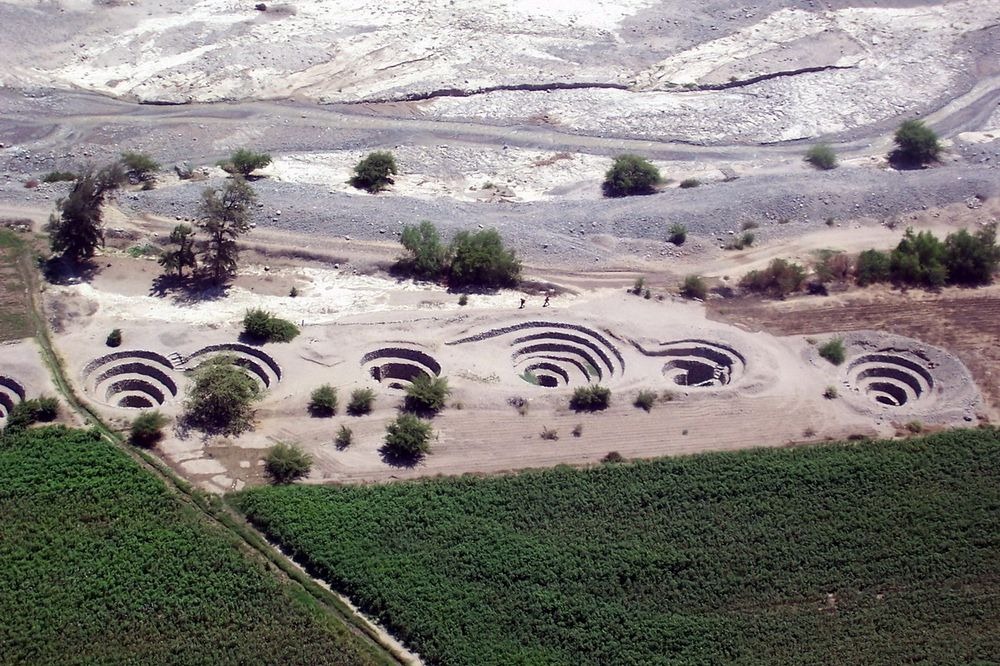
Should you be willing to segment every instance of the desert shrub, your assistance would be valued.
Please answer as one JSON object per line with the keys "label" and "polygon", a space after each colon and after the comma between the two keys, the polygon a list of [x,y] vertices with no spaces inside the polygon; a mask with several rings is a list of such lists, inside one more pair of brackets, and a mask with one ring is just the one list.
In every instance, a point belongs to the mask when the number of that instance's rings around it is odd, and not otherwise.
{"label": "desert shrub", "polygon": [[461,294],[458,300],[458,305],[461,306],[466,306],[468,303],[468,295],[464,293],[462,294]]}
{"label": "desert shrub", "polygon": [[624,462],[624,458],[619,452],[615,451],[611,451],[602,458],[602,463],[619,463]]}
{"label": "desert shrub", "polygon": [[24,187],[27,189],[34,189],[39,187],[40,181],[34,178],[30,178],[24,182]]}
{"label": "desert shrub", "polygon": [[915,420],[907,423],[905,427],[910,433],[914,434],[918,434],[924,431],[924,427],[922,422]]}
{"label": "desert shrub", "polygon": [[432,222],[425,220],[420,222],[417,226],[405,225],[401,233],[401,243],[408,253],[408,256],[400,260],[399,265],[418,277],[429,278],[438,278],[446,271],[448,264],[448,253],[446,247],[442,244],[438,230]]}
{"label": "desert shrub", "polygon": [[945,240],[944,262],[947,269],[949,282],[964,285],[974,285],[987,284],[991,282],[1000,262],[1000,248],[996,243],[996,224],[991,224],[972,234],[964,229],[948,235]]}
{"label": "desert shrub", "polygon": [[321,417],[330,417],[336,414],[338,402],[337,390],[329,384],[325,384],[313,390],[308,407],[309,412],[314,416]]}
{"label": "desert shrub", "polygon": [[353,430],[347,426],[342,424],[338,430],[335,439],[335,444],[338,449],[344,449],[349,447],[353,442]]}
{"label": "desert shrub", "polygon": [[297,287],[293,285],[290,290],[289,293],[289,297],[293,298],[297,298],[299,294]]}
{"label": "desert shrub", "polygon": [[582,436],[583,432],[583,423],[579,423],[574,426],[571,432],[574,437],[578,438]]}
{"label": "desert shrub", "polygon": [[49,422],[54,420],[58,414],[59,404],[56,398],[49,396],[41,396],[37,398],[24,400],[14,405],[7,417],[6,430],[13,431],[23,429],[37,422]]}
{"label": "desert shrub", "polygon": [[44,422],[51,422],[57,417],[59,408],[59,402],[55,397],[42,395],[35,400],[35,417],[37,421]]}
{"label": "desert shrub", "polygon": [[544,440],[555,441],[559,439],[557,430],[544,425],[539,437]]}
{"label": "desert shrub", "polygon": [[631,289],[631,293],[635,295],[641,295],[645,288],[645,277],[641,276],[636,278]]}
{"label": "desert shrub", "polygon": [[408,411],[417,412],[437,412],[444,408],[447,398],[451,392],[446,377],[432,377],[426,374],[418,374],[406,389],[404,406]]}
{"label": "desert shrub", "polygon": [[361,160],[354,168],[354,174],[350,181],[351,185],[358,189],[362,189],[374,194],[383,190],[393,183],[392,175],[397,174],[397,166],[393,155],[386,151],[377,151],[371,153]]}
{"label": "desert shrub", "polygon": [[633,403],[635,407],[640,408],[648,412],[650,411],[655,404],[657,399],[657,395],[655,391],[649,390],[641,390],[637,395]]}
{"label": "desert shrub", "polygon": [[607,409],[610,404],[611,392],[609,388],[594,384],[583,387],[576,387],[570,401],[570,407],[576,411],[597,411]]}
{"label": "desert shrub", "polygon": [[852,264],[850,256],[843,252],[828,250],[823,250],[818,253],[818,256],[814,264],[814,271],[818,280],[822,282],[839,281],[847,280],[850,276],[852,271]]}
{"label": "desert shrub", "polygon": [[375,392],[370,388],[359,388],[353,390],[347,406],[347,413],[353,416],[358,416],[368,414],[372,411],[375,398]]}
{"label": "desert shrub", "polygon": [[646,159],[632,154],[625,154],[616,157],[611,168],[607,171],[603,185],[604,195],[610,197],[620,197],[633,195],[650,194],[655,192],[656,187],[661,181],[659,170]]}
{"label": "desert shrub", "polygon": [[312,458],[298,446],[293,444],[279,443],[270,449],[265,458],[265,469],[275,484],[286,484],[308,475],[312,465]]}
{"label": "desert shrub", "polygon": [[453,286],[469,286],[489,288],[515,286],[520,279],[521,265],[513,250],[506,248],[497,229],[485,229],[474,232],[462,231],[457,233],[450,246],[451,261],[449,271],[449,283]]}
{"label": "desert shrub", "polygon": [[392,454],[404,458],[421,456],[430,452],[430,442],[432,434],[431,424],[411,414],[402,414],[393,421],[389,423],[386,429],[385,447]]}
{"label": "desert shrub", "polygon": [[845,359],[845,347],[841,338],[833,338],[817,348],[819,355],[834,365],[841,365]]}
{"label": "desert shrub", "polygon": [[244,332],[250,338],[259,342],[291,342],[300,332],[297,326],[291,322],[277,317],[271,313],[262,309],[257,308],[248,310],[244,318]]}
{"label": "desert shrub", "polygon": [[118,328],[114,328],[108,335],[106,339],[106,345],[113,348],[121,346],[122,340],[122,331]]}
{"label": "desert shrub", "polygon": [[162,429],[167,423],[168,419],[158,411],[146,411],[139,415],[131,424],[129,440],[133,445],[144,447],[150,447],[160,440],[163,436]]}
{"label": "desert shrub", "polygon": [[668,230],[668,241],[679,246],[684,244],[686,242],[687,230],[686,225],[679,223],[672,224]]}
{"label": "desert shrub", "polygon": [[798,264],[781,259],[774,259],[766,269],[749,271],[740,281],[740,286],[749,291],[765,294],[781,298],[800,290],[805,279],[805,270]]}
{"label": "desert shrub", "polygon": [[72,181],[76,180],[77,176],[75,173],[67,171],[62,171],[54,170],[44,175],[41,180],[46,183],[51,183]]}
{"label": "desert shrub", "polygon": [[227,434],[237,434],[251,428],[253,414],[252,405],[260,396],[260,389],[257,383],[235,364],[233,356],[221,355],[209,359],[195,371],[193,381],[185,404],[186,418],[190,424],[208,431],[217,431]]}
{"label": "desert shrub", "polygon": [[748,231],[746,232],[735,236],[725,245],[725,249],[732,250],[740,250],[752,246],[756,238],[754,233]]}
{"label": "desert shrub", "polygon": [[935,288],[945,284],[948,277],[948,271],[944,263],[946,251],[943,243],[929,231],[914,233],[913,228],[908,228],[903,238],[890,255],[890,277],[896,284],[924,286]]}
{"label": "desert shrub", "polygon": [[233,174],[238,174],[248,179],[254,171],[268,166],[272,160],[270,155],[266,153],[258,153],[248,149],[243,148],[232,153],[228,160],[224,160],[218,163],[218,166],[228,173]]}
{"label": "desert shrub", "polygon": [[146,153],[127,151],[122,153],[121,157],[121,161],[125,169],[129,181],[133,183],[138,183],[142,182],[146,183],[151,182],[155,179],[154,175],[160,168],[160,164],[154,160],[151,156]]}
{"label": "desert shrub", "polygon": [[684,189],[695,188],[701,185],[701,181],[699,179],[691,177],[693,178],[687,178],[679,182],[679,187]]}
{"label": "desert shrub", "polygon": [[528,413],[529,403],[527,399],[521,396],[515,396],[507,399],[507,403],[516,409],[520,416],[524,416]]}
{"label": "desert shrub", "polygon": [[902,123],[897,129],[894,135],[894,141],[897,147],[893,154],[895,158],[909,163],[923,164],[937,159],[942,148],[935,132],[919,120],[909,120]]}
{"label": "desert shrub", "polygon": [[741,230],[746,231],[756,229],[760,227],[759,222],[747,220],[741,224]]}
{"label": "desert shrub", "polygon": [[809,148],[805,155],[805,160],[817,169],[826,170],[834,169],[837,165],[837,156],[830,144],[820,143]]}
{"label": "desert shrub", "polygon": [[838,391],[836,387],[832,385],[830,385],[825,388],[823,395],[825,398],[830,400],[838,398]]}
{"label": "desert shrub", "polygon": [[703,279],[697,275],[689,275],[685,277],[681,290],[681,294],[687,298],[704,300],[707,296],[707,287]]}
{"label": "desert shrub", "polygon": [[865,286],[879,282],[888,281],[890,277],[890,259],[888,254],[874,249],[870,249],[864,251],[859,254],[856,264],[855,273],[857,283],[861,286]]}

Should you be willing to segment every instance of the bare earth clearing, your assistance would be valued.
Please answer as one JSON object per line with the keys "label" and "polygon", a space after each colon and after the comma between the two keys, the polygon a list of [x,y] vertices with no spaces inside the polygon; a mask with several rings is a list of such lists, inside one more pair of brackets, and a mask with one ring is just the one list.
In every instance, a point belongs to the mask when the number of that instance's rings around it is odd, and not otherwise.
{"label": "bare earth clearing", "polygon": [[[254,8],[231,0],[41,3],[18,0],[0,4],[0,32],[7,66],[0,75],[0,215],[43,223],[67,184],[24,185],[49,171],[105,163],[126,149],[147,151],[165,165],[155,189],[122,191],[106,212],[108,246],[86,279],[46,287],[42,299],[55,344],[79,395],[121,428],[143,408],[180,414],[191,369],[214,353],[233,352],[267,390],[254,432],[231,440],[176,430],[158,452],[185,476],[216,492],[262,482],[261,455],[276,441],[300,442],[317,460],[310,481],[373,481],[442,473],[493,472],[562,463],[590,465],[614,449],[628,458],[895,432],[908,421],[955,425],[998,416],[995,289],[932,295],[871,290],[769,303],[712,298],[707,307],[669,296],[685,274],[699,273],[723,289],[778,256],[809,262],[818,250],[892,247],[908,225],[942,234],[997,221],[1000,153],[1000,7],[990,2],[766,2],[751,7],[644,0],[572,2],[451,3],[416,0],[380,5],[313,0]],[[187,295],[158,289],[156,262],[127,255],[157,249],[177,221],[193,221],[201,191],[225,181],[215,162],[242,146],[270,151],[275,160],[253,184],[260,197],[240,274],[224,293]],[[471,295],[467,307],[441,287],[396,281],[382,271],[396,256],[401,225],[430,218],[444,231],[495,226],[525,259],[527,277],[558,294],[545,309],[538,291]],[[435,452],[415,467],[399,466],[379,453],[386,423],[396,415],[403,385],[418,372],[446,375],[454,388],[450,407],[435,419]],[[941,134],[946,150],[940,162],[926,169],[897,171],[885,160],[896,124],[919,115]],[[612,157],[626,150],[650,157],[668,180],[655,196],[603,199],[599,185]],[[378,391],[377,410],[368,417],[309,418],[305,408],[310,390],[328,381],[339,388],[342,404],[354,386]],[[303,334],[290,345],[239,346],[239,322],[246,309],[261,306],[303,325]],[[370,150],[393,150],[402,170],[388,192],[372,197],[347,185],[354,163]],[[21,342],[0,348],[0,376],[19,376],[28,395],[54,390]],[[615,391],[608,413],[578,416],[565,407],[572,388],[596,380]],[[830,141],[841,160],[837,170],[818,172],[801,161],[807,145]],[[848,361],[836,368],[817,356],[815,342],[847,332]],[[672,394],[647,413],[630,405],[641,388]],[[747,224],[758,242],[739,253],[720,248]],[[639,274],[664,298],[640,299],[624,291]],[[331,443],[340,423],[354,428],[355,445],[340,452]],[[672,223],[686,224],[689,239],[680,247],[666,240]],[[126,343],[116,351],[103,346],[111,328],[123,328]],[[181,180],[171,167],[187,162],[195,177]],[[514,396],[528,400],[524,417],[507,403]],[[558,440],[541,440],[542,428],[556,429]],[[700,188],[678,188],[685,178],[698,178]]]}

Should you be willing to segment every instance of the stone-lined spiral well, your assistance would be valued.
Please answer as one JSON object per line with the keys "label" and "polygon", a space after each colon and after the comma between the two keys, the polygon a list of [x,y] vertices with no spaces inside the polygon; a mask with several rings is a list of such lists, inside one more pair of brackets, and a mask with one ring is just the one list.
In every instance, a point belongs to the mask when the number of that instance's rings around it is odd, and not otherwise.
{"label": "stone-lined spiral well", "polygon": [[925,361],[914,355],[887,349],[860,355],[849,362],[847,369],[847,382],[875,402],[891,407],[899,407],[909,404],[929,395],[934,385],[934,379]]}
{"label": "stone-lined spiral well", "polygon": [[240,343],[221,343],[204,347],[184,358],[183,365],[189,365],[194,360],[201,362],[209,357],[223,354],[232,356],[235,364],[243,369],[248,375],[259,383],[263,389],[267,389],[281,380],[282,376],[282,369],[270,355],[258,348]]}
{"label": "stone-lined spiral well", "polygon": [[24,387],[17,381],[11,377],[0,375],[0,419],[6,419],[15,406],[17,404],[25,399],[26,395]]}
{"label": "stone-lined spiral well", "polygon": [[648,350],[636,345],[640,352],[649,357],[662,357],[668,359],[661,368],[665,378],[677,385],[698,388],[722,387],[731,383],[744,372],[746,364],[745,356],[732,347],[718,342],[700,339],[684,339],[662,343],[659,349]]}
{"label": "stone-lined spiral well", "polygon": [[89,362],[84,369],[85,389],[96,399],[109,405],[126,408],[151,408],[161,405],[178,395],[178,390],[171,361],[161,354],[145,350],[126,350],[104,355]]}
{"label": "stone-lined spiral well", "polygon": [[381,384],[390,388],[404,390],[417,376],[424,375],[430,377],[441,376],[441,367],[437,360],[425,352],[418,349],[403,347],[385,347],[368,352],[361,358],[361,364],[374,379]]}
{"label": "stone-lined spiral well", "polygon": [[490,330],[448,343],[452,345],[465,344],[505,336],[512,337],[507,344],[512,350],[511,357],[514,369],[525,381],[545,387],[552,388],[602,382],[623,375],[625,368],[624,356],[612,341],[597,331],[581,325],[562,322],[533,321]]}

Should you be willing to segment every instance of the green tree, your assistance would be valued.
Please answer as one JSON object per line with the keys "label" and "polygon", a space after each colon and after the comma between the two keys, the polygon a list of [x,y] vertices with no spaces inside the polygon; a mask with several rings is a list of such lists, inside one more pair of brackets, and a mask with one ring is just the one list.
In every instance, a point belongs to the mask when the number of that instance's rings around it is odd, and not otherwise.
{"label": "green tree", "polygon": [[411,414],[403,414],[388,424],[386,431],[385,445],[387,450],[396,456],[405,457],[416,457],[430,452],[430,441],[432,434],[432,429],[430,424]]}
{"label": "green tree", "polygon": [[570,407],[576,411],[597,411],[606,409],[610,406],[611,389],[595,384],[582,387],[576,387],[570,401]]}
{"label": "green tree", "polygon": [[234,152],[228,160],[223,160],[217,164],[228,173],[241,176],[245,179],[250,177],[255,170],[263,168],[269,165],[272,161],[271,155],[264,153],[258,153],[245,148],[241,148]]}
{"label": "green tree", "polygon": [[805,156],[805,160],[818,169],[825,170],[830,170],[836,168],[838,160],[836,154],[830,145],[825,143],[819,143],[808,149]]}
{"label": "green tree", "polygon": [[131,424],[129,441],[134,445],[144,447],[150,447],[160,440],[163,436],[162,429],[167,423],[167,418],[158,411],[146,411],[139,415]]}
{"label": "green tree", "polygon": [[244,318],[244,333],[249,337],[258,342],[289,342],[299,335],[300,331],[294,323],[276,316],[269,312],[259,308],[255,308],[247,311]]}
{"label": "green tree", "polygon": [[183,272],[185,268],[196,268],[196,258],[194,250],[194,230],[190,225],[180,224],[175,226],[170,235],[169,242],[176,247],[161,254],[158,262],[168,272],[176,272],[178,277],[183,278]]}
{"label": "green tree", "polygon": [[845,361],[846,353],[842,338],[832,338],[818,348],[819,355],[834,365],[840,365]]}
{"label": "green tree", "polygon": [[903,238],[890,255],[890,278],[899,284],[920,285],[935,288],[945,285],[948,277],[948,272],[945,266],[945,245],[929,231],[914,233],[913,228],[908,228]]}
{"label": "green tree", "polygon": [[347,408],[347,412],[353,416],[358,416],[371,413],[375,399],[375,392],[370,388],[359,388],[353,390]]}
{"label": "green tree", "polygon": [[749,271],[740,281],[740,286],[750,291],[764,293],[781,298],[800,290],[805,280],[806,273],[804,268],[799,264],[778,258],[771,261],[766,269]]}
{"label": "green tree", "polygon": [[900,125],[894,134],[894,141],[897,147],[894,156],[909,162],[924,164],[938,158],[942,147],[935,132],[924,124],[922,120],[907,120]]}
{"label": "green tree", "polygon": [[77,263],[91,258],[98,247],[103,246],[104,238],[102,223],[102,206],[107,195],[122,185],[126,178],[124,170],[120,163],[115,163],[96,171],[89,169],[79,176],[67,196],[57,202],[58,215],[51,215],[47,226],[52,250],[61,254],[64,259]]}
{"label": "green tree", "polygon": [[450,284],[454,286],[496,287],[515,286],[520,279],[521,265],[513,250],[506,248],[497,229],[484,229],[476,232],[462,231],[455,235],[450,247],[451,263],[449,273]]}
{"label": "green tree", "polygon": [[203,255],[204,261],[214,282],[219,284],[236,270],[238,258],[238,248],[236,239],[250,230],[250,212],[252,204],[256,201],[256,193],[243,178],[237,177],[230,181],[221,189],[209,188],[204,191],[200,211],[204,220],[198,224],[208,235]]}
{"label": "green tree", "polygon": [[996,242],[996,223],[983,227],[973,235],[964,229],[948,235],[945,240],[945,254],[944,261],[948,271],[949,282],[965,285],[976,285],[987,284],[991,282],[1000,262],[1000,249]]}
{"label": "green tree", "polygon": [[443,377],[432,377],[426,374],[418,374],[407,388],[404,405],[407,410],[415,412],[436,412],[444,408],[447,398],[451,392],[447,379]]}
{"label": "green tree", "polygon": [[128,180],[133,183],[147,182],[151,182],[155,181],[155,172],[160,169],[160,164],[156,162],[149,154],[138,152],[126,151],[121,154],[121,159]]}
{"label": "green tree", "polygon": [[615,158],[612,167],[607,171],[603,185],[604,196],[617,197],[654,193],[656,187],[662,180],[658,169],[646,159],[632,154],[624,154]]}
{"label": "green tree", "polygon": [[888,254],[874,249],[869,249],[860,253],[858,257],[855,271],[857,283],[861,286],[866,286],[878,282],[883,282],[890,279],[890,260]]}
{"label": "green tree", "polygon": [[426,278],[437,278],[445,271],[447,264],[447,251],[442,243],[437,229],[432,222],[426,220],[420,222],[418,226],[405,225],[401,234],[401,243],[409,254],[401,263],[405,266],[415,275]]}
{"label": "green tree", "polygon": [[392,175],[397,174],[397,167],[393,154],[387,151],[377,151],[369,154],[354,167],[354,175],[350,181],[351,185],[359,189],[363,189],[373,194],[383,190],[393,183]]}
{"label": "green tree", "polygon": [[312,458],[298,446],[283,443],[279,443],[270,449],[265,459],[265,468],[275,484],[286,484],[308,475],[312,465]]}
{"label": "green tree", "polygon": [[311,395],[308,410],[312,415],[320,417],[331,417],[336,414],[338,403],[337,389],[328,384],[324,384],[313,391]]}
{"label": "green tree", "polygon": [[225,434],[238,434],[251,428],[253,414],[252,405],[260,396],[260,387],[235,362],[233,356],[221,355],[204,362],[196,371],[185,405],[187,419],[189,423],[204,430],[221,432]]}

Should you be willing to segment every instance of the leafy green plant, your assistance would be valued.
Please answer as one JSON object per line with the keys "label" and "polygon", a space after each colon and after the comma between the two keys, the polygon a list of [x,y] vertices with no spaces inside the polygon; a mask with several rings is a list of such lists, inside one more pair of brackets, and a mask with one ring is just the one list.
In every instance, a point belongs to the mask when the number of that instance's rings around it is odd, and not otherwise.
{"label": "leafy green plant", "polygon": [[740,281],[740,286],[748,291],[760,293],[782,298],[801,289],[805,279],[805,270],[798,264],[781,259],[773,259],[765,270],[753,270],[746,274]]}
{"label": "leafy green plant", "polygon": [[668,241],[678,246],[682,245],[686,242],[687,234],[687,229],[685,225],[680,223],[673,223],[668,230]]}
{"label": "leafy green plant", "polygon": [[336,414],[338,403],[338,399],[337,390],[329,384],[324,384],[313,391],[311,395],[308,410],[313,416],[320,417],[331,417]]}
{"label": "leafy green plant", "polygon": [[869,249],[860,253],[857,260],[855,271],[857,283],[861,286],[866,286],[874,283],[888,281],[890,277],[890,260],[888,254],[873,249]]}
{"label": "leafy green plant", "polygon": [[351,428],[342,424],[338,430],[335,439],[335,444],[338,449],[345,449],[351,446],[353,442],[353,432]]}
{"label": "leafy green plant", "polygon": [[418,374],[406,389],[404,406],[408,411],[420,413],[434,413],[444,408],[451,391],[446,377],[432,377],[426,374]]}
{"label": "leafy green plant", "polygon": [[375,399],[375,392],[370,388],[359,388],[353,390],[347,407],[347,413],[353,416],[359,416],[371,413]]}
{"label": "leafy green plant", "polygon": [[401,414],[386,427],[385,447],[393,455],[404,458],[415,458],[429,453],[432,431],[431,424],[411,414]]}
{"label": "leafy green plant", "polygon": [[725,249],[730,250],[741,250],[746,248],[752,246],[756,238],[755,234],[749,231],[742,234],[734,236],[725,246]]}
{"label": "leafy green plant", "polygon": [[118,347],[122,344],[122,331],[118,328],[114,328],[108,335],[106,339],[106,345],[113,348]]}
{"label": "leafy green plant", "polygon": [[241,148],[234,152],[228,159],[219,162],[218,166],[228,173],[241,176],[244,178],[250,178],[254,171],[265,167],[271,164],[272,160],[270,155],[266,153],[259,153],[245,148]]}
{"label": "leafy green plant", "polygon": [[354,168],[354,174],[349,182],[356,188],[365,190],[373,194],[380,192],[393,183],[392,176],[397,174],[397,165],[392,153],[385,151],[377,151],[371,153],[361,160]]}
{"label": "leafy green plant", "polygon": [[265,458],[265,469],[275,484],[288,484],[309,474],[312,464],[312,458],[296,445],[283,443],[279,443],[270,449]]}
{"label": "leafy green plant", "polygon": [[694,299],[705,300],[707,296],[707,287],[704,281],[700,276],[694,275],[689,275],[685,277],[681,290],[681,294],[687,298]]}
{"label": "leafy green plant", "polygon": [[147,183],[155,181],[155,174],[160,168],[160,164],[149,155],[141,152],[126,151],[121,154],[121,161],[125,169],[126,174],[130,182],[135,183]]}
{"label": "leafy green plant", "polygon": [[809,148],[805,155],[805,160],[813,166],[821,170],[830,170],[836,168],[838,160],[836,154],[830,144],[820,143]]}
{"label": "leafy green plant", "polygon": [[842,338],[833,338],[818,347],[818,352],[820,356],[834,365],[840,365],[845,361],[846,353]]}
{"label": "leafy green plant", "polygon": [[605,196],[612,197],[620,197],[634,195],[651,194],[655,192],[657,187],[662,181],[659,170],[646,159],[632,154],[625,154],[616,157],[611,168],[606,172],[603,188]]}
{"label": "leafy green plant", "polygon": [[936,133],[920,120],[913,119],[903,122],[897,129],[894,135],[894,141],[897,147],[891,157],[909,163],[924,164],[937,159],[941,151],[941,147]]}
{"label": "leafy green plant", "polygon": [[269,312],[262,309],[256,308],[247,311],[243,321],[245,334],[254,341],[263,342],[289,342],[299,335],[299,328],[291,322],[280,318]]}
{"label": "leafy green plant", "polygon": [[228,355],[219,355],[208,360],[196,369],[185,405],[187,422],[194,426],[210,432],[217,431],[226,434],[238,434],[251,428],[253,413],[252,404],[260,398],[261,391],[257,383],[235,364],[235,359]]}
{"label": "leafy green plant", "polygon": [[134,445],[146,448],[153,446],[162,439],[163,435],[162,430],[168,421],[166,417],[158,411],[146,411],[139,415],[131,424],[130,431],[129,441]]}
{"label": "leafy green plant", "polygon": [[592,384],[587,386],[579,387],[575,389],[570,401],[570,407],[576,411],[598,411],[607,409],[610,404],[611,392],[609,388],[595,384]]}
{"label": "leafy green plant", "polygon": [[522,267],[513,250],[506,247],[497,229],[483,229],[475,232],[463,231],[458,232],[450,245],[449,254],[451,258],[448,273],[450,285],[454,287],[472,286],[480,288],[515,287],[520,279]]}
{"label": "leafy green plant", "polygon": [[643,409],[647,412],[651,411],[657,400],[657,395],[655,391],[644,389],[638,393],[633,403],[635,407]]}

